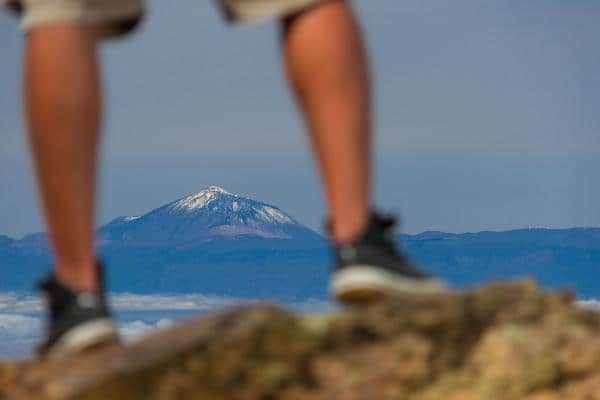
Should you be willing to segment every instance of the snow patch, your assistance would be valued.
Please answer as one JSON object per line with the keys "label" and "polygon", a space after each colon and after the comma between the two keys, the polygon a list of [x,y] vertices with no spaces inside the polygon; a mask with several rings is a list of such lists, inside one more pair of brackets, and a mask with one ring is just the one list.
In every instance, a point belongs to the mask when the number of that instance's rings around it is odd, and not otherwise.
{"label": "snow patch", "polygon": [[172,207],[179,210],[183,209],[186,210],[191,211],[205,207],[207,205],[217,198],[220,195],[233,195],[222,188],[217,186],[210,186],[209,188],[179,200],[174,203]]}
{"label": "snow patch", "polygon": [[263,206],[256,211],[262,219],[268,222],[287,223],[294,223],[291,219],[281,212],[269,206]]}
{"label": "snow patch", "polygon": [[206,190],[213,192],[230,195],[233,194],[220,187],[218,186],[212,185]]}

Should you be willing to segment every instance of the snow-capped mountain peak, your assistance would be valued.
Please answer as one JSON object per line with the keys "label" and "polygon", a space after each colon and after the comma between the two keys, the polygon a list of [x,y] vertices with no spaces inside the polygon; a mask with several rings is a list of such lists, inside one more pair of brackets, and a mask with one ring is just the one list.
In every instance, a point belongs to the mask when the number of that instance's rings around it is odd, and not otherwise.
{"label": "snow-capped mountain peak", "polygon": [[140,216],[117,218],[101,229],[102,237],[109,240],[123,240],[144,243],[196,243],[218,237],[247,236],[284,239],[299,238],[311,238],[320,237],[316,233],[300,224],[293,218],[275,206],[229,192],[218,186],[211,186],[194,194],[181,198]]}
{"label": "snow-capped mountain peak", "polygon": [[246,223],[251,219],[264,223],[279,224],[296,224],[297,222],[280,210],[275,207],[241,196],[231,193],[218,186],[211,186],[206,189],[173,202],[168,208],[175,213],[209,211],[214,214],[227,215],[229,223],[233,222]]}
{"label": "snow-capped mountain peak", "polygon": [[204,190],[176,201],[173,205],[173,209],[184,209],[190,211],[197,209],[202,208],[206,206],[211,202],[215,200],[220,196],[236,196],[218,186],[213,185]]}

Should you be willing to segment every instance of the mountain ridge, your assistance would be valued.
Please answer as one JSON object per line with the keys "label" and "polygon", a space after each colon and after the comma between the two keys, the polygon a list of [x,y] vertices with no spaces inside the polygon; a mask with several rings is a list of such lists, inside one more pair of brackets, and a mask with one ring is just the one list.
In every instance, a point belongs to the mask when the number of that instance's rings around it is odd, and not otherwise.
{"label": "mountain ridge", "polygon": [[[593,232],[600,236],[600,227],[589,227],[576,226],[572,227],[552,228],[515,228],[504,230],[488,230],[461,232],[456,232],[433,230],[427,230],[415,233],[400,233],[396,235],[401,239],[418,240],[429,240],[443,238],[456,238],[480,235],[484,234],[489,235],[496,235],[523,232],[535,233],[536,232]],[[43,232],[33,232],[24,235],[20,238],[14,237],[4,234],[0,234],[0,244],[27,241],[47,235]],[[142,216],[119,216],[110,220],[99,228],[99,230],[113,223],[129,220],[136,219]],[[326,237],[315,231],[310,228],[308,228],[318,235],[325,239]]]}
{"label": "mountain ridge", "polygon": [[[115,292],[168,293],[200,293],[246,298],[274,298],[286,301],[310,298],[326,298],[333,261],[331,247],[325,237],[301,224],[276,206],[232,194],[219,187],[214,186],[168,203],[141,215],[119,217],[102,226],[98,232],[100,253],[108,268],[109,286]],[[413,261],[459,288],[468,288],[484,281],[534,276],[546,287],[554,289],[571,288],[584,298],[600,298],[600,228],[583,227],[558,229],[532,228],[459,234],[435,231],[429,231],[414,235],[403,234],[395,237]],[[25,235],[20,241],[0,236],[0,291],[31,291],[35,282],[46,271],[51,261],[44,233]]]}

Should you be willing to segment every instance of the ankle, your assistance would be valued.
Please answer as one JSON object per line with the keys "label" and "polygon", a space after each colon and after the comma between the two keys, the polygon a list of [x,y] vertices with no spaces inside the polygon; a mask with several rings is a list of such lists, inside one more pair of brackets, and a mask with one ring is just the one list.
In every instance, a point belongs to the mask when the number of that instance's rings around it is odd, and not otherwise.
{"label": "ankle", "polygon": [[360,237],[365,230],[367,226],[369,218],[369,212],[362,212],[354,215],[350,215],[339,218],[334,217],[332,221],[331,230],[331,237],[334,243],[339,245],[351,243]]}
{"label": "ankle", "polygon": [[80,263],[74,264],[58,263],[56,271],[56,277],[59,282],[70,289],[77,292],[95,292],[99,290],[99,283],[96,264],[92,261],[87,263]]}

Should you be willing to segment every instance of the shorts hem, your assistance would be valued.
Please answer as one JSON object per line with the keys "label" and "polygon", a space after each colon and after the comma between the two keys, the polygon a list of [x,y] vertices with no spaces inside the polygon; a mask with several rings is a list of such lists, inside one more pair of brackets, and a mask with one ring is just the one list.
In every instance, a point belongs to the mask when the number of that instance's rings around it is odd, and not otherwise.
{"label": "shorts hem", "polygon": [[37,0],[25,8],[21,28],[25,32],[37,27],[60,23],[101,24],[107,25],[103,31],[103,37],[109,37],[118,36],[133,28],[142,16],[143,9],[140,1],[114,0],[102,3],[102,7],[89,9],[84,1],[78,0]]}
{"label": "shorts hem", "polygon": [[221,2],[229,21],[233,23],[248,23],[255,22],[270,18],[282,18],[309,8],[326,0],[297,0],[279,1],[265,0],[247,1],[245,2],[237,0],[227,1],[229,0],[222,0]]}

